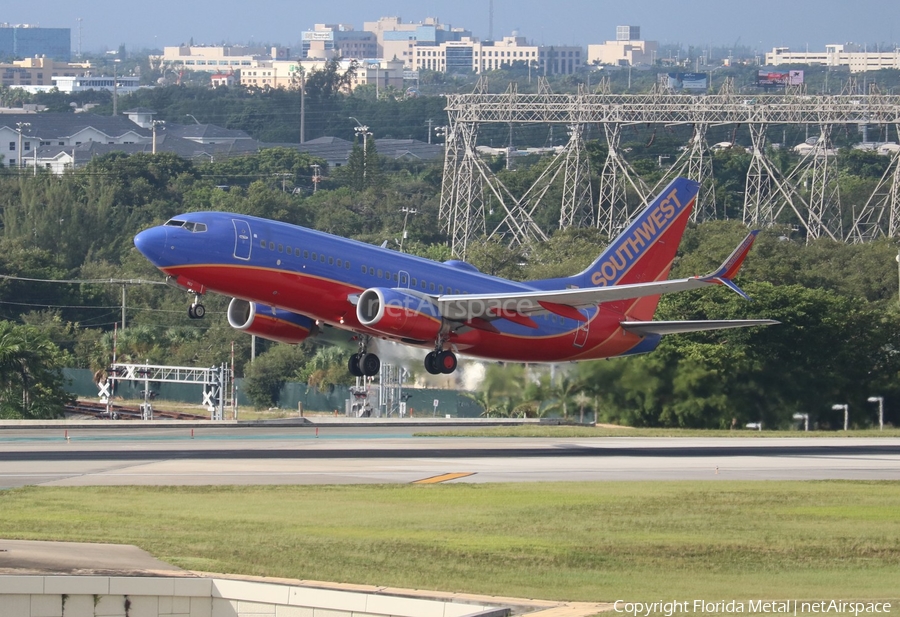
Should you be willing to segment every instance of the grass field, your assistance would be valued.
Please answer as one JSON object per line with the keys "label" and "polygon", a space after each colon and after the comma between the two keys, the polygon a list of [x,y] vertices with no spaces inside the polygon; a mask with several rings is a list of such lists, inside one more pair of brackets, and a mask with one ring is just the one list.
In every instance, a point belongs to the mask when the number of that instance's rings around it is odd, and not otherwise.
{"label": "grass field", "polygon": [[650,437],[732,437],[755,438],[790,437],[801,438],[832,437],[900,437],[900,429],[891,427],[881,431],[874,429],[839,431],[782,431],[686,429],[647,428],[577,425],[548,425],[530,424],[526,425],[450,429],[437,432],[423,432],[416,435],[442,437],[452,436],[467,437]]}
{"label": "grass field", "polygon": [[0,538],[133,543],[170,563],[197,570],[569,600],[628,600],[800,598],[900,598],[900,482],[746,482],[740,483],[616,482],[612,483],[555,483],[355,486],[24,488],[0,492]]}

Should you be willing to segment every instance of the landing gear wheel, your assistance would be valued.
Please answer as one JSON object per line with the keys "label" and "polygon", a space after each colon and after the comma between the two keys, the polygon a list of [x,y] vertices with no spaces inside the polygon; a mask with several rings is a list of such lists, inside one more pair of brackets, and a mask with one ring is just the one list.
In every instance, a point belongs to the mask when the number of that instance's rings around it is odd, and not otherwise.
{"label": "landing gear wheel", "polygon": [[202,319],[205,315],[205,309],[204,305],[198,303],[192,306],[193,314],[196,319]]}
{"label": "landing gear wheel", "polygon": [[454,353],[450,350],[441,352],[437,356],[437,365],[442,373],[447,374],[453,373],[456,369],[458,365],[457,359]]}
{"label": "landing gear wheel", "polygon": [[188,315],[190,319],[196,319],[196,317],[194,309],[194,305],[190,305],[188,309]]}
{"label": "landing gear wheel", "polygon": [[425,357],[424,362],[424,366],[426,370],[429,374],[436,375],[441,373],[441,369],[437,362],[437,354],[434,352],[429,352]]}
{"label": "landing gear wheel", "polygon": [[377,355],[367,353],[359,360],[360,368],[365,376],[374,376],[380,371],[380,361]]}
{"label": "landing gear wheel", "polygon": [[348,367],[349,372],[355,377],[359,377],[364,376],[360,366],[360,354],[352,354],[349,360]]}

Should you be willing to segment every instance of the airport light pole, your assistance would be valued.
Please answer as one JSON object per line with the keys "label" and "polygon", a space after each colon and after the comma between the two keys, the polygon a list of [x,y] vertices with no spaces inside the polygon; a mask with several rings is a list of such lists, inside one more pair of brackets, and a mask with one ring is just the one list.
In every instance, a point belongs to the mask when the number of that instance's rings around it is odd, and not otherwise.
{"label": "airport light pole", "polygon": [[866,400],[869,402],[877,402],[879,407],[879,430],[883,430],[883,396],[871,396]]}
{"label": "airport light pole", "polygon": [[191,117],[197,125],[201,124],[193,115],[188,113],[189,114],[185,114],[185,117]]}
{"label": "airport light pole", "polygon": [[844,426],[843,430],[846,431],[848,430],[848,404],[834,404],[831,409],[836,411],[843,410],[844,414]]}

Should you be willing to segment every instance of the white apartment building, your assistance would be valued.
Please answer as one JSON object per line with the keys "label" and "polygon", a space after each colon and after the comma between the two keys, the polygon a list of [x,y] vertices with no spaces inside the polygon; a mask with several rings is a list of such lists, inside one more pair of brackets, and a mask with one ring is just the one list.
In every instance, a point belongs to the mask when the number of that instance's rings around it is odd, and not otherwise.
{"label": "white apartment building", "polygon": [[80,76],[53,76],[51,85],[17,86],[10,87],[19,88],[33,94],[41,92],[48,92],[55,89],[61,92],[68,93],[81,92],[91,90],[106,90],[111,92],[115,91],[119,95],[130,94],[140,89],[140,78],[135,76],[108,76],[87,74]]}
{"label": "white apartment building", "polygon": [[[327,60],[303,60],[301,61],[258,61],[252,66],[241,71],[239,76],[241,85],[262,88],[296,88],[298,80],[297,71],[301,69],[308,75],[314,71],[324,70]],[[387,61],[380,59],[363,59],[359,61],[348,59],[339,61],[339,72],[347,72],[355,62],[356,66],[355,75],[348,88],[349,92],[361,85],[376,84],[382,88],[393,87],[400,91],[403,87],[403,63],[399,61]]]}
{"label": "white apartment building", "polygon": [[274,48],[234,46],[184,46],[164,47],[163,56],[150,56],[151,63],[179,70],[187,70],[220,73],[239,70],[252,66],[256,60],[286,60],[289,56],[289,48]]}
{"label": "white apartment building", "polygon": [[446,73],[478,73],[510,67],[516,63],[521,62],[535,71],[535,75],[568,74],[575,73],[584,63],[584,52],[580,46],[544,46],[528,45],[524,37],[505,37],[500,41],[483,43],[477,39],[465,38],[460,41],[452,41],[434,46],[415,46],[412,70],[429,70]]}
{"label": "white apartment building", "polygon": [[640,26],[617,26],[616,40],[598,44],[588,45],[587,52],[587,64],[624,66],[651,65],[655,63],[658,53],[658,42],[640,40]]}
{"label": "white apartment building", "polygon": [[900,69],[900,50],[871,52],[865,51],[859,51],[849,46],[833,44],[827,45],[824,52],[793,52],[787,47],[775,47],[772,51],[765,54],[765,62],[767,66],[776,66],[786,64],[801,64],[817,66],[839,67],[846,66],[850,68],[851,73],[856,73],[886,69]]}

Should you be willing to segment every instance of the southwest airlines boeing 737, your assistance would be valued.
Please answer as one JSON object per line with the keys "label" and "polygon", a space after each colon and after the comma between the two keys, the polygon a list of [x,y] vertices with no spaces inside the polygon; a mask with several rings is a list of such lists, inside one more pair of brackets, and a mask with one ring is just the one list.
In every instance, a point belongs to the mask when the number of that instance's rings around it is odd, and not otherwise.
{"label": "southwest airlines boeing 737", "polygon": [[233,297],[226,314],[231,327],[273,340],[297,344],[326,325],[352,332],[360,347],[348,365],[354,376],[377,374],[381,360],[367,348],[374,337],[426,349],[423,362],[429,374],[450,373],[457,368],[457,354],[501,361],[540,362],[578,361],[653,351],[664,334],[775,324],[773,320],[651,321],[661,294],[723,284],[745,297],[733,281],[757,234],[752,231],[716,271],[706,275],[674,280],[667,278],[698,193],[697,183],[680,177],[672,182],[586,270],[570,277],[518,282],[487,275],[468,263],[452,260],[441,263],[294,225],[232,213],[192,212],[137,234],[134,245],[177,286],[195,295],[188,316],[201,319],[206,311],[199,300],[208,291]]}

